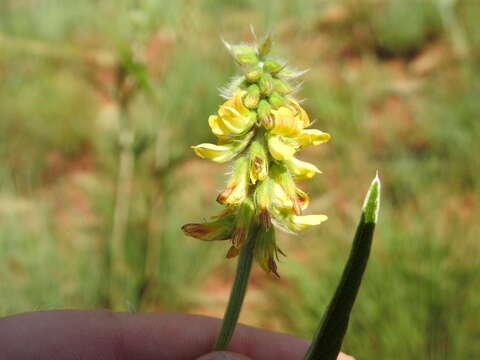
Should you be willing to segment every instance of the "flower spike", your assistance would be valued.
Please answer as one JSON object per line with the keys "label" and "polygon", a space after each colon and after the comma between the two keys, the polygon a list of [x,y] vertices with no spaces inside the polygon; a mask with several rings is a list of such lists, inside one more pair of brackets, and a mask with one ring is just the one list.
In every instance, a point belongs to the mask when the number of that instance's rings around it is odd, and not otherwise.
{"label": "flower spike", "polygon": [[290,81],[305,73],[291,68],[284,62],[271,58],[272,36],[268,35],[253,46],[246,44],[231,45],[224,41],[226,47],[241,70],[241,74],[220,91],[227,100],[208,119],[208,124],[217,139],[217,144],[203,143],[192,148],[199,157],[220,163],[234,161],[232,173],[226,187],[217,197],[217,202],[225,206],[225,210],[211,222],[185,225],[182,229],[186,235],[207,241],[228,239],[232,242],[226,258],[241,257],[241,248],[253,240],[253,257],[266,272],[278,277],[277,260],[281,252],[277,246],[274,227],[294,233],[319,224],[328,218],[324,215],[304,215],[309,203],[309,196],[295,184],[295,180],[308,179],[321,171],[313,164],[298,159],[294,156],[306,146],[318,146],[330,140],[328,133],[310,127],[312,123],[309,116],[299,101],[292,96],[302,84]]}

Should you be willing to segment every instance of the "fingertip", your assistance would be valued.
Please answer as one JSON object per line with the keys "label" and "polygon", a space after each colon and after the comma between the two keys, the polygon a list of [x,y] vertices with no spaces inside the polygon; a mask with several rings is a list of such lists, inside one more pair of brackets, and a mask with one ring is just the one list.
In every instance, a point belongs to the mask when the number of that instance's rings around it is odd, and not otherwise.
{"label": "fingertip", "polygon": [[343,354],[345,353],[340,353],[338,356],[337,360],[355,360],[355,358],[349,355]]}

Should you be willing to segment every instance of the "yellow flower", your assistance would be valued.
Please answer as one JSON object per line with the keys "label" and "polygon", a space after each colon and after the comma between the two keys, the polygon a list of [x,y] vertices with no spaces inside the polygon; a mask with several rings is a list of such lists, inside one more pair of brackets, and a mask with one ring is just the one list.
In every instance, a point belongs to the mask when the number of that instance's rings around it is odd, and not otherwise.
{"label": "yellow flower", "polygon": [[240,157],[235,163],[232,175],[224,191],[218,195],[217,200],[220,204],[229,205],[235,205],[239,204],[247,197],[248,193],[248,188],[249,184],[248,177],[248,159],[245,157]]}
{"label": "yellow flower", "polygon": [[302,205],[308,205],[309,200],[307,194],[295,186],[295,183],[290,173],[285,165],[278,163],[271,166],[271,175],[275,184],[273,190],[273,199],[276,206],[293,210],[299,216],[303,210]]}
{"label": "yellow flower", "polygon": [[325,215],[308,215],[300,216],[296,215],[292,215],[287,218],[287,222],[289,229],[296,232],[304,230],[311,226],[318,225],[327,220],[329,218]]}
{"label": "yellow flower", "polygon": [[277,208],[273,208],[272,213],[277,224],[278,225],[286,230],[293,232],[293,233],[305,230],[311,226],[318,225],[327,220],[329,218],[325,215],[294,215],[291,211],[283,209]]}
{"label": "yellow flower", "polygon": [[220,107],[218,111],[218,115],[211,115],[208,120],[208,121],[213,133],[217,136],[239,135],[244,133],[252,127],[256,120],[256,113],[248,109],[243,103],[242,98],[248,92],[244,91],[237,91],[233,96],[222,105]]}
{"label": "yellow flower", "polygon": [[285,161],[285,165],[286,164],[291,174],[297,179],[306,179],[311,178],[317,173],[322,173],[315,165],[298,159],[293,157]]}
{"label": "yellow flower", "polygon": [[312,145],[316,146],[326,142],[331,138],[329,134],[316,129],[306,129],[308,130],[303,130],[297,135],[292,137],[275,134],[271,131],[268,137],[268,147],[272,156],[275,160],[284,161],[290,160],[297,151],[301,148],[308,145]]}
{"label": "yellow flower", "polygon": [[291,159],[299,147],[297,142],[292,138],[287,137],[280,135],[276,135],[272,134],[268,136],[268,148],[272,157],[276,160],[282,161]]}
{"label": "yellow flower", "polygon": [[264,180],[268,175],[268,161],[269,163],[268,155],[266,149],[264,135],[260,132],[251,143],[249,151],[249,159],[250,163],[249,167],[250,179],[253,185],[259,180]]}
{"label": "yellow flower", "polygon": [[317,129],[308,129],[302,131],[295,139],[300,147],[303,147],[309,145],[317,146],[326,142],[330,140],[330,134],[324,132]]}
{"label": "yellow flower", "polygon": [[300,105],[297,101],[291,98],[289,100],[291,104],[291,108],[295,109],[296,118],[297,117],[301,120],[303,124],[303,128],[307,128],[310,124],[310,120],[308,115],[306,112]]}
{"label": "yellow flower", "polygon": [[219,145],[212,144],[208,143],[203,143],[196,146],[192,146],[192,148],[198,157],[206,159],[219,163],[228,162],[234,158],[247,147],[250,141],[253,136],[253,132],[251,132],[246,134],[243,138],[231,139],[219,138]]}
{"label": "yellow flower", "polygon": [[274,120],[274,127],[270,130],[272,134],[275,134],[287,136],[292,136],[296,135],[300,133],[304,127],[304,123],[300,118],[296,116],[295,110],[289,107],[282,106],[277,110],[271,110]]}
{"label": "yellow flower", "polygon": [[296,188],[296,197],[301,209],[304,210],[308,207],[310,200],[308,194],[299,188]]}
{"label": "yellow flower", "polygon": [[288,196],[287,192],[283,189],[281,185],[275,182],[273,189],[273,201],[276,207],[289,210],[292,210],[296,212],[300,212],[300,210],[304,210],[308,207],[309,203],[309,196],[302,190],[298,188],[295,189],[295,194],[292,196]]}

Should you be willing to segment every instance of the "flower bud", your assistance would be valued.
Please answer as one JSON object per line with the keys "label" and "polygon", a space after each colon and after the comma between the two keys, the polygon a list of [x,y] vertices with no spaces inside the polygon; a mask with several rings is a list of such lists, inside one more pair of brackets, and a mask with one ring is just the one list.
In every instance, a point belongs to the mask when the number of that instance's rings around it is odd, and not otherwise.
{"label": "flower bud", "polygon": [[232,234],[232,245],[238,249],[244,244],[247,239],[252,226],[252,222],[254,218],[255,210],[254,204],[250,197],[246,197],[240,205],[239,208],[236,221],[235,228]]}
{"label": "flower bud", "polygon": [[270,129],[273,127],[274,123],[273,116],[271,112],[272,108],[269,102],[265,100],[261,100],[259,103],[257,111],[258,117],[261,123],[266,129]]}
{"label": "flower bud", "polygon": [[258,53],[260,57],[262,57],[266,56],[270,52],[273,41],[272,36],[269,34],[263,41],[261,45],[259,46]]}
{"label": "flower bud", "polygon": [[246,70],[244,74],[246,79],[250,82],[257,82],[260,78],[263,72],[262,66],[256,65],[252,67],[251,67]]}
{"label": "flower bud", "polygon": [[267,60],[264,62],[263,69],[266,71],[274,75],[280,72],[285,66],[275,61],[271,60]]}
{"label": "flower bud", "polygon": [[275,78],[273,80],[273,85],[274,91],[275,91],[283,95],[285,95],[290,94],[293,90],[291,86],[285,81],[281,79]]}
{"label": "flower bud", "polygon": [[258,184],[255,190],[254,197],[256,207],[260,221],[260,222],[267,231],[270,228],[271,224],[271,219],[269,209],[272,201],[273,195],[273,182],[270,177],[268,177]]}
{"label": "flower bud", "polygon": [[223,240],[230,239],[233,231],[236,218],[234,214],[229,214],[211,222],[197,223],[193,223],[182,226],[182,230],[185,235],[199,239],[205,241]]}
{"label": "flower bud", "polygon": [[258,61],[257,53],[255,49],[247,45],[232,45],[225,43],[227,48],[235,60],[240,66],[247,66],[257,64],[259,60]]}
{"label": "flower bud", "polygon": [[268,157],[264,135],[262,132],[261,132],[256,135],[250,146],[249,161],[249,169],[250,179],[253,184],[255,184],[257,180],[264,180],[268,175]]}
{"label": "flower bud", "polygon": [[269,102],[275,110],[286,104],[286,100],[281,94],[277,92],[273,92],[269,97]]}
{"label": "flower bud", "polygon": [[260,78],[258,82],[262,95],[267,96],[268,96],[272,93],[273,89],[273,84],[272,79],[273,81],[272,75],[268,73],[265,73],[260,76]]}
{"label": "flower bud", "polygon": [[278,278],[280,277],[277,271],[277,267],[276,263],[279,259],[279,254],[285,255],[276,245],[275,231],[274,227],[270,227],[267,231],[262,231],[260,230],[257,236],[254,249],[254,258],[262,268],[264,270],[268,273],[271,273]]}
{"label": "flower bud", "polygon": [[248,160],[246,157],[242,157],[235,161],[233,172],[225,190],[217,196],[217,200],[220,204],[229,205],[237,205],[243,201],[247,197],[249,183],[248,182]]}
{"label": "flower bud", "polygon": [[250,109],[254,109],[257,108],[260,98],[260,90],[258,86],[259,85],[253,84],[248,87],[247,92],[243,98],[243,102],[246,107]]}

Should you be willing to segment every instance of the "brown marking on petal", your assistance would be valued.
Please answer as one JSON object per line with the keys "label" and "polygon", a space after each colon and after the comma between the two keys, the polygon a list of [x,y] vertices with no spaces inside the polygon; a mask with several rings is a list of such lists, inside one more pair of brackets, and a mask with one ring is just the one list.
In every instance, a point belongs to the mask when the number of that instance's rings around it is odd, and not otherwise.
{"label": "brown marking on petal", "polygon": [[244,228],[236,228],[233,233],[232,236],[232,244],[237,248],[239,248],[244,242],[246,238],[246,233]]}
{"label": "brown marking on petal", "polygon": [[296,103],[291,102],[288,107],[293,111],[295,116],[297,116],[301,114],[300,105]]}
{"label": "brown marking on petal", "polygon": [[278,279],[280,279],[280,276],[277,271],[277,266],[275,261],[271,255],[268,260],[268,266],[271,273]]}
{"label": "brown marking on petal", "polygon": [[239,249],[234,246],[231,246],[226,255],[226,258],[233,258],[239,255]]}
{"label": "brown marking on petal", "polygon": [[259,216],[261,222],[265,230],[266,231],[270,229],[271,225],[271,219],[269,211],[266,209],[262,209]]}
{"label": "brown marking on petal", "polygon": [[255,156],[254,160],[253,158],[253,165],[256,171],[258,172],[262,171],[262,170],[264,163],[263,159],[258,156]]}
{"label": "brown marking on petal", "polygon": [[221,204],[224,204],[227,199],[231,194],[235,188],[235,186],[229,186],[222,192],[218,195],[216,201]]}
{"label": "brown marking on petal", "polygon": [[203,224],[196,223],[192,223],[190,224],[186,224],[181,227],[183,228],[181,228],[185,235],[200,239],[204,238],[206,236],[212,232],[212,229],[208,227]]}
{"label": "brown marking on petal", "polygon": [[269,114],[262,119],[262,123],[264,127],[268,130],[273,128],[275,125],[274,119],[272,115]]}
{"label": "brown marking on petal", "polygon": [[301,193],[297,192],[297,199],[301,208],[305,207],[308,201],[308,198]]}
{"label": "brown marking on petal", "polygon": [[302,213],[302,211],[299,199],[295,196],[295,197],[296,198],[292,199],[293,205],[293,209],[296,215],[301,215]]}
{"label": "brown marking on petal", "polygon": [[276,252],[277,261],[278,259],[278,253],[279,253],[285,257],[286,257],[286,255],[281,249],[277,247],[276,250],[277,254]]}

